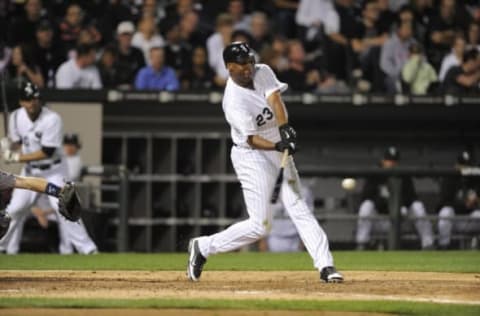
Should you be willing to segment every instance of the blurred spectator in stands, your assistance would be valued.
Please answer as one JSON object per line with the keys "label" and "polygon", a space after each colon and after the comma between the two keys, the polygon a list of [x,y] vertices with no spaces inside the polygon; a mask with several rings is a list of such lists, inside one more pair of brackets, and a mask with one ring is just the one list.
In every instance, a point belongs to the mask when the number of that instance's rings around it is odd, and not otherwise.
{"label": "blurred spectator in stands", "polygon": [[442,81],[444,80],[447,73],[451,67],[458,66],[462,63],[463,55],[465,51],[466,47],[466,43],[464,38],[462,34],[457,34],[454,39],[451,51],[448,55],[445,55],[442,61],[439,74],[439,80]]}
{"label": "blurred spectator in stands", "polygon": [[8,77],[10,83],[20,87],[25,80],[30,81],[39,87],[44,87],[44,79],[42,75],[40,67],[35,63],[35,61],[31,55],[31,52],[26,45],[15,45],[12,50],[12,54],[10,63],[7,67],[7,71]]}
{"label": "blurred spectator in stands", "polygon": [[118,25],[123,21],[133,21],[134,17],[128,5],[121,0],[110,0],[102,12],[102,15],[99,22],[100,23],[99,28],[102,34],[105,43],[109,43],[114,40],[115,31]]}
{"label": "blurred spectator in stands", "polygon": [[413,11],[414,17],[414,24],[416,39],[424,45],[426,44],[428,32],[429,32],[428,27],[431,19],[434,13],[433,6],[433,0],[412,0],[411,3],[411,7]]}
{"label": "blurred spectator in stands", "polygon": [[103,50],[100,60],[97,62],[97,66],[100,76],[102,84],[104,88],[115,88],[118,84],[118,69],[119,68],[115,67],[117,58],[117,51],[113,45],[107,45]]}
{"label": "blurred spectator in stands", "polygon": [[158,22],[165,16],[164,5],[159,2],[160,1],[154,0],[143,0],[142,2],[141,13],[143,17],[148,16],[153,17],[156,25],[158,25]]}
{"label": "blurred spectator in stands", "polygon": [[116,40],[117,54],[117,59],[114,67],[117,68],[117,83],[119,87],[128,89],[132,87],[137,73],[141,68],[145,66],[145,59],[142,51],[132,45],[132,37],[135,31],[135,28],[133,23],[129,21],[124,21],[117,25],[117,36]]}
{"label": "blurred spectator in stands", "polygon": [[144,57],[147,62],[147,64],[150,59],[150,49],[153,47],[162,47],[166,44],[163,38],[157,31],[154,18],[150,16],[143,16],[139,22],[137,31],[133,36],[132,41],[132,45],[143,51]]}
{"label": "blurred spectator in stands", "polygon": [[362,72],[362,77],[370,82],[373,86],[373,91],[383,91],[383,86],[384,76],[380,68],[378,60],[379,60],[382,46],[388,39],[388,32],[380,30],[377,23],[379,15],[378,0],[367,0],[363,3],[362,12],[362,17],[357,34],[352,40],[351,44],[353,51],[358,59],[359,65]]}
{"label": "blurred spectator in stands", "polygon": [[223,13],[218,16],[216,22],[216,32],[214,33],[208,38],[206,43],[207,47],[208,59],[210,67],[214,70],[216,76],[215,81],[218,86],[224,86],[228,77],[228,72],[222,57],[223,50],[226,45],[232,42],[233,24],[233,19],[229,14]]}
{"label": "blurred spectator in stands", "polygon": [[18,44],[25,43],[30,44],[34,42],[35,38],[35,33],[37,25],[40,21],[44,19],[48,19],[46,10],[44,10],[43,5],[41,0],[26,0],[24,3],[24,9],[25,13],[23,16],[13,19],[10,24],[8,33],[9,37],[9,43],[11,47]]}
{"label": "blurred spectator in stands", "polygon": [[[294,224],[281,201],[278,201],[276,204],[272,205],[272,216],[271,229],[266,238],[260,240],[258,245],[259,251],[282,252],[297,252],[304,249],[302,241]],[[301,194],[309,209],[313,212],[314,208],[314,196],[310,187],[302,183],[300,188]]]}
{"label": "blurred spectator in stands", "polygon": [[262,12],[254,12],[251,14],[250,33],[252,36],[252,40],[250,44],[254,51],[259,52],[266,46],[270,45],[271,41],[270,27],[268,18],[266,14]]}
{"label": "blurred spectator in stands", "polygon": [[78,37],[83,26],[84,17],[84,13],[81,7],[77,4],[72,4],[67,7],[63,20],[59,23],[59,37],[67,51],[74,49],[76,46]]}
{"label": "blurred spectator in stands", "polygon": [[420,44],[414,43],[409,47],[410,55],[402,70],[402,84],[403,82],[402,91],[404,93],[410,93],[416,95],[426,94],[433,85],[433,84],[438,82],[438,78],[435,70],[431,64],[427,61]]}
{"label": "blurred spectator in stands", "polygon": [[45,82],[45,86],[49,88],[55,88],[55,74],[61,63],[65,61],[65,52],[59,42],[53,40],[54,36],[54,32],[52,26],[49,21],[45,20],[37,24],[36,36],[36,40],[33,46],[33,52],[32,54],[40,68]]}
{"label": "blurred spectator in stands", "polygon": [[319,69],[315,66],[321,65],[321,61],[316,60],[311,62],[306,60],[306,55],[301,41],[297,40],[292,40],[288,42],[288,60],[289,64],[286,70],[279,72],[279,80],[288,84],[290,88],[294,91],[332,93],[337,93],[346,92],[346,87],[333,76],[329,74],[323,69]]}
{"label": "blurred spectator in stands", "polygon": [[190,43],[186,42],[181,38],[180,33],[179,24],[174,24],[170,26],[164,25],[165,29],[165,37],[166,41],[165,50],[165,56],[166,64],[174,68],[177,74],[177,77],[181,77],[184,70],[191,61],[192,57],[192,47]]}
{"label": "blurred spectator in stands", "polygon": [[[13,3],[12,2],[7,0],[2,0],[4,1],[0,1],[0,29],[3,30],[8,30],[9,25],[9,21],[13,15],[14,7]],[[1,32],[0,35],[0,44],[6,43],[9,38],[8,36],[9,36],[8,32]],[[0,54],[0,64],[1,62],[2,57]],[[1,69],[1,64],[0,66],[0,71]]]}
{"label": "blurred spectator in stands", "polygon": [[392,29],[394,23],[396,19],[396,14],[390,9],[389,4],[389,0],[378,0],[377,2],[378,14],[377,27],[380,32],[389,34]]}
{"label": "blurred spectator in stands", "polygon": [[331,18],[329,16],[325,29],[328,39],[325,43],[328,71],[336,76],[336,78],[344,80],[350,80],[352,71],[354,66],[354,61],[351,44],[351,39],[358,37],[358,31],[360,28],[359,22],[357,20],[353,0],[335,0],[334,11]]}
{"label": "blurred spectator in stands", "polygon": [[451,67],[447,73],[443,82],[443,92],[457,94],[472,94],[479,92],[480,71],[479,70],[479,52],[475,49],[464,52],[461,65]]}
{"label": "blurred spectator in stands", "polygon": [[76,48],[79,46],[85,45],[94,46],[96,49],[96,55],[95,60],[99,60],[101,56],[101,48],[97,39],[100,39],[95,36],[95,33],[90,31],[90,29],[86,28],[82,28],[79,33],[76,42],[75,46],[71,48],[67,51],[67,59],[71,59],[76,57]]}
{"label": "blurred spectator in stands", "polygon": [[165,65],[165,53],[163,47],[152,47],[150,50],[150,61],[149,65],[142,68],[138,73],[135,80],[135,88],[141,90],[158,90],[175,91],[179,89],[179,83],[174,70],[170,67]]}
{"label": "blurred spectator in stands", "polygon": [[399,83],[401,71],[409,56],[409,47],[416,42],[413,36],[412,23],[402,23],[397,28],[397,29],[384,44],[381,51],[380,60],[380,67],[386,76],[385,83],[385,87],[388,93],[394,93],[400,90]]}
{"label": "blurred spectator in stands", "polygon": [[98,70],[95,65],[96,53],[95,47],[91,45],[81,45],[77,47],[76,53],[76,57],[64,62],[58,69],[56,76],[56,87],[59,89],[73,89],[77,88],[86,89],[102,89],[102,84]]}
{"label": "blurred spectator in stands", "polygon": [[466,40],[467,38],[467,46],[466,44],[467,49],[476,49],[480,51],[480,25],[476,22],[472,21],[469,25]]}
{"label": "blurred spectator in stands", "polygon": [[[389,200],[392,195],[391,187],[388,182],[388,176],[373,176],[366,179],[362,194],[362,201],[359,210],[356,235],[357,249],[360,250],[370,248],[372,244],[372,234],[377,233],[385,234],[391,229],[391,222],[389,218],[380,220],[370,218],[379,215],[388,215],[392,210],[388,210],[389,204]],[[422,249],[432,249],[434,241],[431,222],[424,217],[427,215],[424,204],[419,200],[416,194],[412,178],[404,175],[401,179],[401,208],[400,212],[403,217],[407,216],[415,218],[414,223],[416,230],[420,237]],[[399,150],[392,146],[387,148],[380,163],[381,168],[386,169],[393,168],[398,165],[400,157]]]}
{"label": "blurred spectator in stands", "polygon": [[232,17],[234,30],[242,30],[249,31],[250,29],[250,25],[251,19],[249,15],[245,13],[244,3],[243,0],[229,0],[229,2],[227,12]]}
{"label": "blurred spectator in stands", "polygon": [[279,73],[287,70],[289,65],[289,61],[287,55],[288,46],[287,39],[283,36],[278,34],[274,36],[271,47],[264,49],[260,53],[260,59],[262,63],[267,63],[278,76]]}
{"label": "blurred spectator in stands", "polygon": [[198,14],[193,10],[186,13],[181,17],[179,27],[180,25],[180,35],[183,40],[191,44],[192,47],[205,45],[207,37],[206,32],[203,27],[201,27]]}
{"label": "blurred spectator in stands", "polygon": [[279,72],[279,80],[288,84],[290,89],[294,91],[304,92],[308,91],[313,92],[320,83],[322,76],[319,70],[315,69],[314,65],[306,62],[306,55],[301,41],[297,40],[290,40],[287,45],[287,49],[288,67],[284,70]]}
{"label": "blurred spectator in stands", "polygon": [[304,44],[307,51],[315,50],[316,49],[323,44],[325,33],[328,34],[332,33],[332,27],[338,26],[338,16],[330,0],[300,0],[296,13],[295,20],[299,28],[299,36]]}
{"label": "blurred spectator in stands", "polygon": [[[479,198],[480,190],[480,178],[477,176],[463,176],[459,175],[442,178],[440,184],[441,189],[440,194],[440,200],[438,228],[439,237],[438,244],[440,249],[450,249],[452,233],[456,232],[461,233],[478,233],[480,237],[480,202]],[[463,150],[458,157],[454,167],[458,170],[475,166],[472,155],[470,151]],[[456,215],[468,216],[473,219],[455,220]]]}
{"label": "blurred spectator in stands", "polygon": [[429,34],[430,34],[427,40],[428,49],[427,54],[429,60],[437,70],[439,67],[443,56],[449,52],[456,33],[457,31],[465,32],[471,19],[470,15],[465,9],[462,3],[456,3],[455,0],[441,0],[439,9],[437,14],[433,15],[428,26]]}
{"label": "blurred spectator in stands", "polygon": [[194,48],[191,57],[192,61],[188,63],[189,67],[182,72],[181,81],[181,85],[183,90],[202,90],[206,91],[214,87],[214,80],[215,74],[208,64],[207,52],[205,48],[200,46]]}
{"label": "blurred spectator in stands", "polygon": [[296,27],[295,22],[296,13],[299,7],[300,0],[275,0],[273,1],[275,13],[274,15],[275,33],[282,35],[288,38],[297,38],[297,31]]}
{"label": "blurred spectator in stands", "polygon": [[[191,12],[199,12],[201,9],[203,13],[203,4],[197,3],[199,1],[191,0],[178,0],[176,1],[170,1],[165,7],[165,19],[161,23],[165,22],[169,25],[176,23],[184,17]],[[219,3],[222,7],[223,12],[225,8],[224,0]],[[218,14],[214,14],[209,17],[213,18]],[[213,2],[212,0],[207,2]]]}

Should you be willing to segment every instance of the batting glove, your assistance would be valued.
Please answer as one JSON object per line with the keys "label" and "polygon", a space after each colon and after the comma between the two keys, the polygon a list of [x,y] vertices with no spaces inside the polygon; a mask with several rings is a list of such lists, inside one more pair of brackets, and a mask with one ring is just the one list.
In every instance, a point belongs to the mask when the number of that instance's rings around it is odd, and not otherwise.
{"label": "batting glove", "polygon": [[11,146],[11,142],[9,138],[8,137],[4,137],[0,139],[0,150],[3,152],[10,150]]}
{"label": "batting glove", "polygon": [[287,142],[292,142],[296,143],[297,135],[297,134],[294,128],[288,124],[284,124],[280,126],[279,125],[279,130],[282,141]]}
{"label": "batting glove", "polygon": [[293,142],[287,142],[282,141],[275,143],[275,150],[283,153],[284,151],[284,150],[288,149],[289,155],[291,155],[295,153],[296,151],[296,144]]}
{"label": "batting glove", "polygon": [[4,160],[6,163],[10,163],[19,162],[20,158],[20,154],[21,153],[10,150],[7,150],[3,152],[3,156]]}

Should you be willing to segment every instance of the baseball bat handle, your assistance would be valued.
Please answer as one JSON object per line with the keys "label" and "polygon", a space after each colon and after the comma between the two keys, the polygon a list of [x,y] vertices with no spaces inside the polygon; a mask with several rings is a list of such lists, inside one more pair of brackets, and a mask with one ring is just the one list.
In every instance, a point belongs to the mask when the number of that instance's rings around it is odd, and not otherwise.
{"label": "baseball bat handle", "polygon": [[283,152],[282,158],[280,166],[281,169],[285,168],[287,162],[288,156],[288,149],[285,149]]}

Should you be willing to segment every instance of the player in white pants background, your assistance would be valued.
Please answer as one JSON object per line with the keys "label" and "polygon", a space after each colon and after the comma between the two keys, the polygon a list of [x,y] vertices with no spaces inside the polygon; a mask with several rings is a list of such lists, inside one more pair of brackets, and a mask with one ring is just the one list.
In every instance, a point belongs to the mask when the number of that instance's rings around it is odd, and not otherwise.
{"label": "player in white pants background", "polygon": [[[287,149],[291,154],[295,152],[296,134],[294,130],[288,123],[286,109],[280,94],[287,89],[287,85],[278,81],[270,67],[264,64],[255,64],[253,51],[244,43],[236,42],[229,45],[224,49],[223,58],[230,75],[226,85],[223,100],[223,108],[227,121],[231,127],[231,134],[234,145],[231,151],[231,159],[238,178],[241,184],[249,218],[233,225],[221,232],[210,236],[204,236],[192,239],[189,246],[189,260],[187,270],[189,280],[198,281],[207,258],[213,254],[231,251],[255,242],[268,234],[272,220],[272,207],[270,199],[279,170],[282,152]],[[329,249],[327,237],[300,194],[300,180],[292,156],[289,157],[280,194],[280,199],[295,225],[306,248],[313,259],[314,266],[320,271],[320,279],[326,282],[343,282],[343,276],[333,267],[333,259]]]}
{"label": "player in white pants background", "polygon": [[[356,237],[357,250],[364,250],[371,246],[373,232],[376,233],[386,234],[391,228],[391,222],[389,219],[375,220],[371,218],[380,214],[387,215],[390,211],[388,208],[388,200],[391,195],[390,188],[388,184],[388,177],[382,176],[374,176],[366,179],[362,194],[363,200],[359,208]],[[421,241],[421,247],[425,250],[431,250],[434,246],[434,238],[431,222],[426,217],[427,213],[424,204],[418,199],[412,178],[403,176],[401,180],[401,208],[400,210],[402,217],[409,217],[414,219],[414,224]],[[383,157],[380,162],[382,168],[387,169],[395,167],[398,163],[400,159],[400,153],[396,147],[391,146],[386,149]]]}
{"label": "player in white pants background", "polygon": [[[3,154],[4,160],[9,163],[20,162],[26,163],[22,169],[21,175],[37,177],[46,179],[51,185],[49,189],[54,191],[63,186],[67,173],[66,164],[62,154],[63,124],[60,115],[41,105],[39,89],[30,82],[25,82],[20,91],[20,108],[12,112],[9,121],[9,138],[12,143],[12,150],[5,148]],[[22,234],[24,217],[30,213],[30,209],[35,203],[40,193],[28,190],[14,189],[11,200],[7,207],[6,212],[11,218],[9,229],[0,241],[0,251],[4,251],[8,254],[18,253]],[[59,225],[64,225],[64,230],[79,253],[87,254],[97,252],[97,247],[88,235],[82,221],[71,222],[59,215]],[[57,199],[53,196],[49,196],[51,207],[58,213]],[[21,151],[14,151],[21,147]]]}

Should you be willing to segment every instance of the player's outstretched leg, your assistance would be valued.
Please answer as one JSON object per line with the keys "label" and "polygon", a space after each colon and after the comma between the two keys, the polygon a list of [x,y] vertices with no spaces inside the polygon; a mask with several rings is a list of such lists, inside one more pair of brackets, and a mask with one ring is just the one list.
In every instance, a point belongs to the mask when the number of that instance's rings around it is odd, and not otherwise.
{"label": "player's outstretched leg", "polygon": [[4,210],[0,210],[0,239],[4,238],[3,237],[7,232],[9,228],[10,224],[11,218]]}
{"label": "player's outstretched leg", "polygon": [[335,267],[331,266],[328,266],[323,268],[322,269],[320,273],[320,279],[327,283],[342,283],[343,281],[343,275],[336,271]]}
{"label": "player's outstretched leg", "polygon": [[192,281],[199,281],[206,259],[201,253],[199,247],[198,239],[194,238],[189,241],[188,252],[189,250],[189,258],[188,262],[187,271],[188,278]]}

